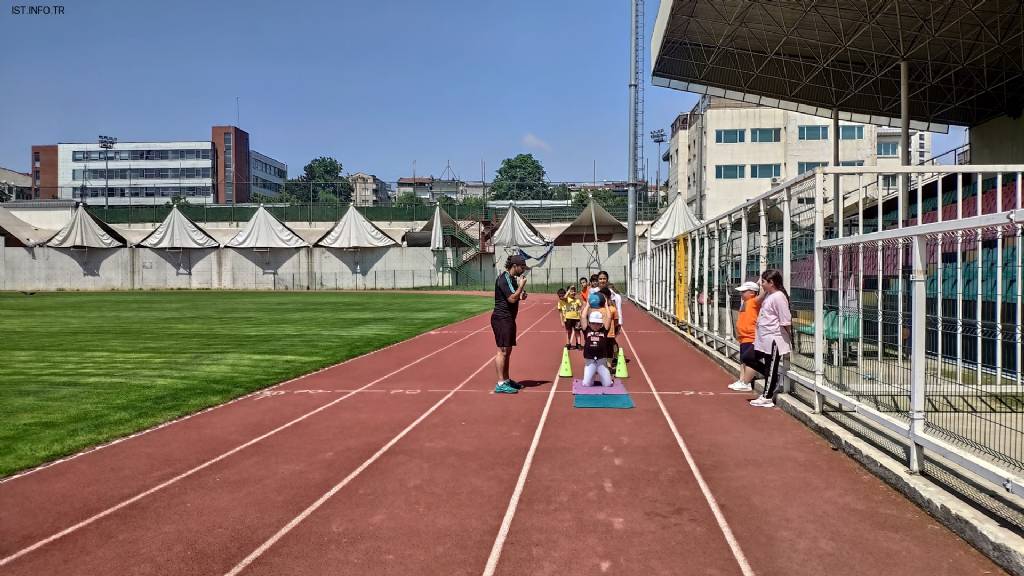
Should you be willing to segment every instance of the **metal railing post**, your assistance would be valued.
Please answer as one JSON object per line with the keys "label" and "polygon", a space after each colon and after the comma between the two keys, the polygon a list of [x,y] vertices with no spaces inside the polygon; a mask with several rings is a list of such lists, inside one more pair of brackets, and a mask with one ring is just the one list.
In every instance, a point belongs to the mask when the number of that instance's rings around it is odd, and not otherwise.
{"label": "metal railing post", "polygon": [[[791,189],[787,187],[782,193],[783,205],[782,209],[783,217],[783,244],[782,273],[785,286],[792,290],[792,234],[791,211],[790,203],[791,199]],[[792,392],[792,382],[788,376],[788,365],[782,374],[782,391],[788,394]]]}
{"label": "metal railing post", "polygon": [[815,179],[816,183],[816,189],[814,197],[815,205],[814,215],[815,219],[814,228],[814,324],[815,328],[814,337],[814,413],[822,413],[824,399],[820,391],[824,384],[824,351],[825,347],[824,316],[825,280],[824,282],[825,250],[818,245],[824,238],[824,204],[823,199],[827,191],[825,184],[826,178],[824,174],[818,172]]}
{"label": "metal railing post", "polygon": [[924,462],[923,447],[917,442],[917,438],[924,434],[925,420],[926,341],[926,281],[927,243],[925,237],[917,235],[910,238],[912,251],[911,299],[911,378],[910,401],[911,405],[910,418],[910,458],[909,467],[912,473],[921,473]]}
{"label": "metal railing post", "polygon": [[759,216],[759,274],[763,274],[767,268],[768,257],[767,250],[768,239],[766,205],[763,199],[758,202]]}

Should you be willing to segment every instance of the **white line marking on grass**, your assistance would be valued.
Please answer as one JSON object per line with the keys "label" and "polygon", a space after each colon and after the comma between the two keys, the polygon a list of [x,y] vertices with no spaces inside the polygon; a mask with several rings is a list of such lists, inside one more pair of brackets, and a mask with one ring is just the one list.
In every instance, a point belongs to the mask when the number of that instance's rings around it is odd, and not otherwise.
{"label": "white line marking on grass", "polygon": [[194,474],[232,455],[304,420],[348,398],[361,391],[425,360],[485,330],[487,325],[474,332],[456,340],[445,346],[420,357],[360,388],[346,394],[255,438],[213,458],[156,486],[134,496],[46,538],[0,560],[0,566],[4,566],[20,557],[89,525],[160,490]]}
{"label": "white line marking on grass", "polygon": [[[284,526],[229,571],[224,576],[236,576],[320,507],[381,457],[392,447],[448,400],[459,390],[486,368],[493,365],[494,358],[487,361],[474,371],[454,389],[450,391],[394,437],[363,463]],[[550,310],[523,331],[522,336],[526,335],[532,328],[547,317]]]}
{"label": "white line marking on grass", "polygon": [[[154,426],[102,444],[88,448],[76,453],[20,472],[0,480],[0,485],[9,482],[98,451],[190,419],[250,398],[285,385],[347,364],[413,341],[425,336],[435,334],[435,332],[424,332],[414,336],[378,349],[373,350],[332,365],[300,375],[290,379],[247,394],[228,401]],[[470,321],[486,314],[487,312],[456,322],[456,324]]]}
{"label": "white line marking on grass", "polygon": [[499,560],[520,500],[532,463],[556,390],[561,377],[557,376],[549,392],[547,400],[539,421],[511,498],[483,572],[483,576],[493,576]]}
{"label": "white line marking on grass", "polygon": [[754,572],[744,554],[715,498],[703,477],[674,422],[670,416],[641,359],[637,350],[631,343],[628,333],[623,332],[631,352],[642,372],[659,406],[661,411],[673,434],[725,538],[744,576],[754,576]]}

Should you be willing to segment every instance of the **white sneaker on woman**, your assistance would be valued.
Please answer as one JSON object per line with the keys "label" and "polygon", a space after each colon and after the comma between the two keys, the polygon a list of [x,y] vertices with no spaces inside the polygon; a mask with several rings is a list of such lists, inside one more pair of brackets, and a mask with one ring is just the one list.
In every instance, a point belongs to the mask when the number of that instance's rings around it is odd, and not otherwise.
{"label": "white sneaker on woman", "polygon": [[771,408],[775,406],[774,403],[771,399],[759,396],[759,397],[749,402],[750,406],[759,407]]}
{"label": "white sneaker on woman", "polygon": [[741,380],[739,380],[727,386],[730,389],[736,391],[752,391],[752,385]]}

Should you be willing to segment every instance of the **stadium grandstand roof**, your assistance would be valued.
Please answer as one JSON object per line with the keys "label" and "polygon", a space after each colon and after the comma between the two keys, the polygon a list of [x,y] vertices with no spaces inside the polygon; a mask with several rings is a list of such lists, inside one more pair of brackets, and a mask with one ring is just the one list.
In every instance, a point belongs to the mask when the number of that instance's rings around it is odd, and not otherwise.
{"label": "stadium grandstand roof", "polygon": [[1019,116],[1024,100],[1024,5],[1021,1],[884,0],[832,1],[804,0],[662,0],[652,38],[652,84],[831,118],[833,108],[840,110],[840,119],[895,127],[900,125],[900,61],[909,62],[911,129],[945,131],[949,125],[975,126],[1000,115]]}

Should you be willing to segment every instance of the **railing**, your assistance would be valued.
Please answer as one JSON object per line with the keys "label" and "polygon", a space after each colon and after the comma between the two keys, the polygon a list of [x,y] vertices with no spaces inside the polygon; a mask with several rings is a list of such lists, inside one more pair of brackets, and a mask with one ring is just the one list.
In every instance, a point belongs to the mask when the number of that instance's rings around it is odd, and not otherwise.
{"label": "railing", "polygon": [[[733,323],[739,304],[734,287],[768,269],[781,269],[789,293],[794,319],[794,349],[789,360],[787,390],[821,411],[839,405],[906,443],[908,468],[920,472],[926,453],[966,469],[1016,495],[1024,495],[1024,369],[1024,300],[1022,272],[1022,165],[989,166],[931,165],[908,167],[828,167],[797,177],[669,242],[653,246],[638,255],[632,266],[631,298],[714,354],[736,360],[739,348],[733,337]],[[840,190],[840,226],[835,226],[833,191]]]}

